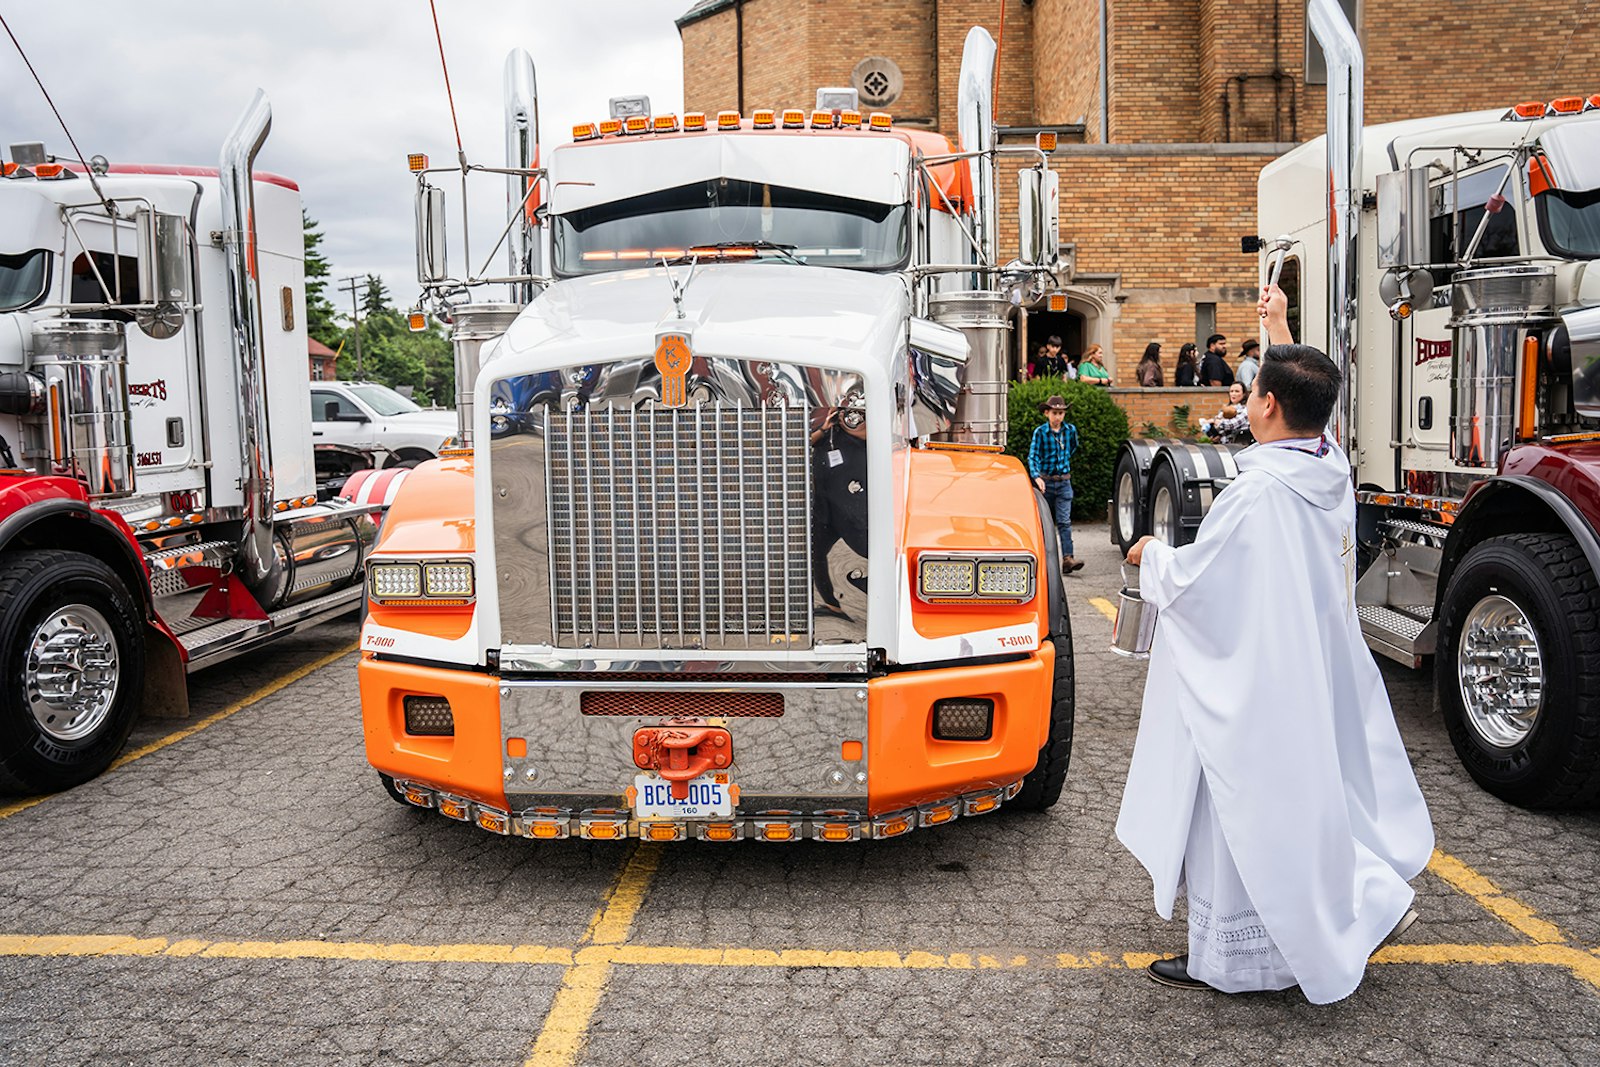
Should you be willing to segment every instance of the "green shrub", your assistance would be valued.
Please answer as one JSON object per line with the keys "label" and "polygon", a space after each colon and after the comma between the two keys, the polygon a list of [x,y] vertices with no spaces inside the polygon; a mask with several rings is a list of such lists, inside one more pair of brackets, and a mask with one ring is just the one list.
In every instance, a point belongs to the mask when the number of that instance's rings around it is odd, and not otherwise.
{"label": "green shrub", "polygon": [[1129,425],[1126,415],[1105,388],[1056,379],[1036,379],[1031,381],[1012,383],[1009,396],[1009,426],[1007,451],[1025,462],[1034,429],[1045,421],[1041,406],[1051,395],[1059,393],[1068,402],[1067,421],[1075,425],[1079,434],[1079,450],[1072,459],[1074,497],[1073,508],[1074,518],[1103,519],[1111,490],[1114,468],[1120,445],[1129,438]]}

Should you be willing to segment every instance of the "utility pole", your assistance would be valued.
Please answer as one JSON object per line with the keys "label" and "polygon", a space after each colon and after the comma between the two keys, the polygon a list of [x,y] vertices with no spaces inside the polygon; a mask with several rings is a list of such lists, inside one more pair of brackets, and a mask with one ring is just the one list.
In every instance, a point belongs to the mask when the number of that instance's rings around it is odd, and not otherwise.
{"label": "utility pole", "polygon": [[341,285],[337,288],[342,292],[348,291],[352,299],[355,356],[357,361],[357,380],[364,380],[364,372],[361,347],[359,305],[358,293],[365,285],[365,279],[360,277],[351,277],[343,280],[348,285]]}

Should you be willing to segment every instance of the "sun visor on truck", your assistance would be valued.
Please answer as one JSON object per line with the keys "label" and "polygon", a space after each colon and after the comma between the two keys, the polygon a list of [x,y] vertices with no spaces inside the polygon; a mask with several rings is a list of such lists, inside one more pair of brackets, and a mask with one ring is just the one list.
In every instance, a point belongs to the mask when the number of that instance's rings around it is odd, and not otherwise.
{"label": "sun visor on truck", "polygon": [[1542,134],[1539,143],[1550,166],[1558,188],[1570,192],[1586,192],[1600,188],[1600,115],[1552,127]]}
{"label": "sun visor on truck", "polygon": [[615,139],[561,147],[552,163],[554,186],[551,196],[551,211],[560,214],[720,177],[811,190],[819,193],[885,204],[905,203],[908,197],[909,148],[906,142],[896,137],[863,133],[844,136],[720,135],[706,134],[629,142]]}

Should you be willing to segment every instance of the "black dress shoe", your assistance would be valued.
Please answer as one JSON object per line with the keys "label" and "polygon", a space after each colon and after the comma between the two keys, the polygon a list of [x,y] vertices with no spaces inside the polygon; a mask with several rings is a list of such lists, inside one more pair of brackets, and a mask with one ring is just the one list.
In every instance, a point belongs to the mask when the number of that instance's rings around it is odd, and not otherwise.
{"label": "black dress shoe", "polygon": [[1161,984],[1177,988],[1195,990],[1212,988],[1208,983],[1191,977],[1187,970],[1188,954],[1183,954],[1175,957],[1153,961],[1147,968],[1147,972],[1152,979]]}

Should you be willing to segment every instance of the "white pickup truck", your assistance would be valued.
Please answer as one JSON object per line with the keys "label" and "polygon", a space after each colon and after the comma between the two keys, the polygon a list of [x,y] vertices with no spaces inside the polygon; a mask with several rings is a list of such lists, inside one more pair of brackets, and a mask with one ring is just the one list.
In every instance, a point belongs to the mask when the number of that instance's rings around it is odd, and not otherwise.
{"label": "white pickup truck", "polygon": [[313,383],[311,394],[313,440],[317,446],[338,446],[341,450],[352,449],[371,454],[374,467],[411,466],[436,457],[445,441],[457,431],[457,416],[453,409],[426,409],[387,386],[371,382],[324,381]]}

